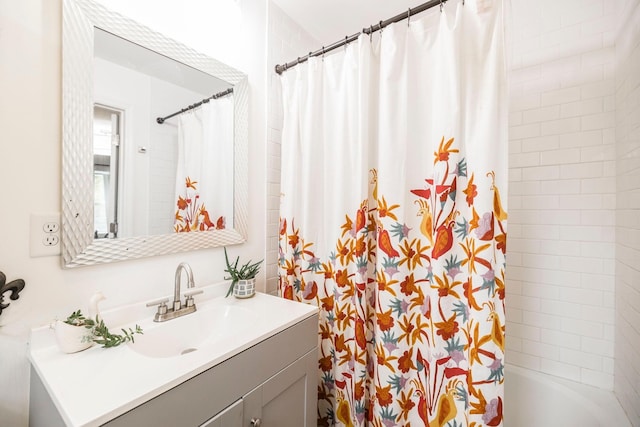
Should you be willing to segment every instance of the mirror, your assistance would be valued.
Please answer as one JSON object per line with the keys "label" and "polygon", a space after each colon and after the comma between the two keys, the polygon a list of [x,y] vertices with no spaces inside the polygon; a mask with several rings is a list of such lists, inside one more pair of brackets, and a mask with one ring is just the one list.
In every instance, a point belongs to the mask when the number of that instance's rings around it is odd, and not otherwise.
{"label": "mirror", "polygon": [[[62,245],[63,265],[68,268],[240,243],[246,240],[248,101],[247,78],[243,73],[88,0],[63,0],[63,110]],[[213,116],[215,133],[204,133],[197,144],[192,142],[190,122],[200,115]],[[197,182],[184,167],[198,167],[209,175]],[[194,156],[208,159],[204,166],[192,166]],[[204,144],[213,138],[216,144]],[[199,196],[207,193],[207,202]]]}

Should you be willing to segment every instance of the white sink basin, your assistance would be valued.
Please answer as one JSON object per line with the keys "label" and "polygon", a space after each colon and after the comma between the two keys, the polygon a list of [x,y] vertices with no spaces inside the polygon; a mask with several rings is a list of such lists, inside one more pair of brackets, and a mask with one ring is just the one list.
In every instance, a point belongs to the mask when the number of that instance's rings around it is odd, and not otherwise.
{"label": "white sink basin", "polygon": [[143,334],[134,336],[136,342],[128,344],[130,348],[141,355],[153,358],[163,358],[181,356],[215,344],[232,336],[242,332],[255,323],[257,316],[251,311],[238,305],[220,304],[209,304],[197,308],[196,312],[174,319],[163,322],[146,321],[142,324]]}
{"label": "white sink basin", "polygon": [[[54,401],[66,425],[91,427],[103,425],[113,419],[294,325],[316,314],[318,307],[300,303],[261,293],[247,299],[224,298],[229,286],[227,282],[201,287],[205,292],[196,298],[197,312],[161,323],[153,322],[154,309],[141,302],[103,312],[103,319],[114,333],[120,333],[120,327],[128,328],[138,324],[143,328],[144,335],[135,335],[135,343],[108,349],[94,346],[84,351],[72,354],[63,353],[56,344],[54,331],[46,324],[32,330],[28,355],[33,368]],[[91,404],[83,404],[89,397]],[[128,378],[125,385],[121,379]]]}

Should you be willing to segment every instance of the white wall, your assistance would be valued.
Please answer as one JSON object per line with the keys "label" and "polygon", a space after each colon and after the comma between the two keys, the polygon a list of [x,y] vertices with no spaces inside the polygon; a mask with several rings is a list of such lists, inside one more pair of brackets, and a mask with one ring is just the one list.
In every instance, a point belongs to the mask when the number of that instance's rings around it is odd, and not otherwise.
{"label": "white wall", "polygon": [[507,276],[507,359],[510,363],[608,389],[613,389],[614,351],[615,164],[614,99],[614,1],[610,0],[513,1],[512,52],[509,163],[509,250]]}
{"label": "white wall", "polygon": [[[0,1],[0,125],[2,133],[0,141],[0,268],[10,281],[19,277],[26,281],[26,288],[0,316],[0,410],[2,427],[26,426],[28,422],[28,362],[26,358],[28,334],[31,327],[45,324],[78,308],[86,309],[88,300],[95,291],[100,290],[108,297],[101,305],[103,309],[158,297],[172,293],[175,267],[182,261],[190,262],[198,284],[217,282],[223,279],[224,256],[220,248],[63,271],[58,257],[29,258],[29,213],[59,211],[61,194],[61,0]],[[266,2],[262,0],[238,0],[237,20],[204,14],[213,7],[208,0],[182,1],[177,14],[175,2],[168,0],[125,2],[141,7],[149,26],[155,23],[171,36],[221,60],[248,74],[250,88],[249,175],[249,239],[247,243],[231,248],[231,253],[258,260],[265,256],[265,203],[266,55]],[[264,270],[259,280],[259,287],[265,288]]]}
{"label": "white wall", "polygon": [[616,187],[617,191],[616,228],[616,282],[615,391],[634,426],[640,426],[640,3],[636,0],[626,0],[620,10],[620,31],[616,39],[616,57],[617,61],[616,82],[616,168],[617,174]]}
{"label": "white wall", "polygon": [[267,291],[273,294],[277,293],[278,278],[277,273],[278,248],[281,166],[281,135],[283,119],[280,78],[273,70],[276,65],[290,62],[306,52],[315,51],[321,45],[277,6],[269,0],[268,47],[267,71],[269,98],[268,108],[267,163],[267,183],[268,187],[267,200]]}

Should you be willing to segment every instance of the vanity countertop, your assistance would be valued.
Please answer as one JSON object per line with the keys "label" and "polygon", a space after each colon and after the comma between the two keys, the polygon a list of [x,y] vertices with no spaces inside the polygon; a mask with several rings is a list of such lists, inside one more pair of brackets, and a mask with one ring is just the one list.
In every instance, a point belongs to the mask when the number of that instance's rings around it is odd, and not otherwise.
{"label": "vanity countertop", "polygon": [[[214,310],[236,305],[251,313],[248,327],[241,328],[241,332],[230,334],[210,345],[182,355],[171,357],[148,357],[134,350],[128,345],[106,349],[96,345],[87,350],[71,354],[64,354],[56,344],[54,330],[48,326],[32,329],[28,356],[31,362],[65,422],[71,426],[98,426],[128,411],[260,342],[317,313],[317,307],[260,293],[249,299],[223,298],[227,284],[202,287],[204,294],[195,297],[198,310]],[[170,320],[161,324],[151,323],[155,308],[147,308],[144,302],[100,313],[113,334],[118,333],[121,327],[133,327],[137,322],[143,329],[178,321],[179,319]]]}

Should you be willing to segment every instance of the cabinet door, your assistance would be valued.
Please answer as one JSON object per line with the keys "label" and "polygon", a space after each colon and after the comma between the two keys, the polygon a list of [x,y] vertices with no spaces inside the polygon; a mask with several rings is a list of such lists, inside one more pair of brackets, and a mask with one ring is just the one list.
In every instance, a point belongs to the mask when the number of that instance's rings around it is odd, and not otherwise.
{"label": "cabinet door", "polygon": [[[244,426],[261,427],[309,427],[316,426],[317,410],[317,350],[316,348],[266,381],[243,398],[244,414]],[[266,357],[277,357],[277,355],[262,355]]]}
{"label": "cabinet door", "polygon": [[201,427],[242,427],[243,411],[243,403],[242,398],[215,416],[211,419],[205,422]]}

